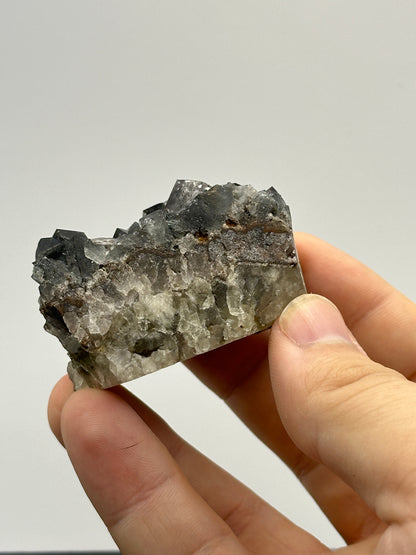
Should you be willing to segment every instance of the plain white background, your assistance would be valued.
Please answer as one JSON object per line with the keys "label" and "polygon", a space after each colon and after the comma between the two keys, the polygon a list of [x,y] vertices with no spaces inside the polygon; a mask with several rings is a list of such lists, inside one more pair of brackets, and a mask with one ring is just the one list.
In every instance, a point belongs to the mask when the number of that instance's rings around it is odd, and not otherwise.
{"label": "plain white background", "polygon": [[[101,549],[115,546],[82,491],[62,447],[53,438],[46,421],[47,398],[54,382],[65,372],[67,357],[56,339],[42,331],[43,320],[37,309],[37,285],[29,279],[37,240],[59,228],[83,230],[90,236],[111,236],[116,226],[126,227],[139,218],[143,208],[166,199],[176,178],[198,178],[214,184],[229,181],[250,183],[259,188],[275,186],[290,204],[295,228],[318,235],[365,262],[415,301],[414,222],[416,161],[416,3],[403,0],[242,0],[30,1],[0,0],[0,117],[1,241],[0,536],[0,550]],[[179,365],[132,383],[129,388],[161,413],[178,432],[270,501],[275,507],[333,547],[343,543],[288,470],[241,425],[227,409]]]}

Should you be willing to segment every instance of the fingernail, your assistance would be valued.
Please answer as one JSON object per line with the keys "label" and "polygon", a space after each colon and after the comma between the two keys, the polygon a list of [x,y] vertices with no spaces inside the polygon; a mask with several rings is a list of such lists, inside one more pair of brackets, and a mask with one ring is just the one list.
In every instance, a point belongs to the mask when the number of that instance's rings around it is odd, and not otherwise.
{"label": "fingernail", "polygon": [[318,295],[310,294],[305,294],[293,300],[285,309],[282,313],[279,320],[279,325],[282,332],[293,342],[300,346],[304,346],[319,342],[338,342],[351,343],[357,345],[351,333],[345,324],[343,319],[338,309],[332,302],[325,298]]}

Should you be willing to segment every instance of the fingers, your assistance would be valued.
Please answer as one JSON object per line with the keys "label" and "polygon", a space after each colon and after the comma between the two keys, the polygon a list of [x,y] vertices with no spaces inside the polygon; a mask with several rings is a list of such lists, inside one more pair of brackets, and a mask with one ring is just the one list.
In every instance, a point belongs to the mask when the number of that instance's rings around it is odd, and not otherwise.
{"label": "fingers", "polygon": [[63,441],[61,429],[61,416],[64,405],[73,392],[74,391],[72,383],[67,374],[59,380],[53,389],[50,397],[50,401],[48,405],[48,420],[52,431],[60,443],[63,445]]}
{"label": "fingers", "polygon": [[[227,400],[228,404],[253,431],[294,469],[308,489],[344,536],[350,541],[366,536],[379,526],[379,522],[353,491],[334,474],[302,453],[289,438],[276,410],[270,384],[269,371],[266,358],[267,332],[226,346],[189,361],[195,373],[216,392]],[[361,343],[372,357],[410,376],[415,368],[416,354],[413,340],[407,332],[408,325],[414,327],[414,307],[403,296],[394,293],[390,286],[368,269],[336,249],[319,240],[304,234],[298,234],[296,240],[308,289],[329,296],[338,303]]]}
{"label": "fingers", "polygon": [[358,492],[384,522],[403,522],[416,517],[416,486],[414,482],[416,466],[416,385],[398,373],[371,361],[362,351],[345,325],[341,315],[332,303],[315,295],[305,295],[290,303],[272,330],[270,345],[270,366],[273,389],[282,421],[293,440],[302,451],[331,469]]}
{"label": "fingers", "polygon": [[182,553],[194,553],[212,550],[234,553],[246,553],[229,528],[195,491],[189,484],[165,448],[132,408],[114,393],[107,391],[83,390],[74,394],[67,400],[62,413],[62,436],[69,455],[84,488],[123,554]]}
{"label": "fingers", "polygon": [[[343,537],[350,543],[378,530],[380,522],[353,490],[329,470],[307,456],[293,443],[281,421],[271,387],[269,367],[267,357],[262,360],[248,372],[245,364],[248,357],[244,358],[246,344],[236,351],[236,357],[242,357],[242,374],[244,378],[232,389],[224,388],[227,393],[226,402],[241,419],[248,424],[251,430],[291,468]],[[198,376],[208,374],[211,368],[218,382],[221,371],[225,376],[229,371],[231,348],[223,366],[220,356],[222,349],[217,350],[187,362]]]}
{"label": "fingers", "polygon": [[[326,243],[309,235],[296,233],[296,242],[307,286],[310,291],[319,293],[329,298],[339,306],[349,327],[372,359],[401,372],[410,379],[416,371],[416,338],[407,331],[416,327],[416,308],[412,303],[373,272],[357,261]],[[267,362],[267,332],[243,339],[192,359],[186,363],[199,378],[225,400],[241,419],[273,450],[279,449],[278,454],[291,466],[291,462],[287,457],[296,458],[286,441],[284,432],[276,434],[276,417],[264,418],[265,413],[272,415],[274,408],[274,402],[270,389]]]}
{"label": "fingers", "polygon": [[416,372],[416,336],[408,331],[416,326],[416,306],[408,299],[375,273],[358,261],[332,246],[319,239],[305,233],[296,233],[296,243],[308,291],[319,294],[331,300],[340,310],[348,327],[372,359],[398,371],[412,379]]}
{"label": "fingers", "polygon": [[[266,357],[267,332],[231,344],[212,352],[196,357],[187,363],[198,377],[225,400],[232,409],[260,439],[270,447],[300,478],[305,486],[347,541],[352,542],[379,530],[382,525],[371,510],[364,504],[357,494],[333,473],[304,454],[289,438],[276,410],[270,385],[269,370]],[[346,254],[309,234],[296,234],[296,242],[308,290],[327,296],[339,305],[348,323],[370,357],[383,364],[396,369],[411,379],[416,369],[416,341],[408,331],[416,326],[416,317],[414,305],[373,272]]]}
{"label": "fingers", "polygon": [[[128,553],[125,536],[140,538],[141,553],[187,553],[188,547],[183,536],[191,533],[198,542],[198,532],[200,527],[209,532],[198,511],[189,503],[186,493],[190,488],[201,506],[216,520],[220,519],[230,536],[200,540],[212,548],[218,542],[217,548],[231,553],[237,536],[239,549],[245,548],[255,553],[291,552],[301,544],[308,553],[323,553],[323,547],[318,541],[291,523],[251,491],[186,443],[167,426],[165,422],[124,388],[118,387],[110,391],[87,391],[72,394],[72,384],[64,377],[55,388],[51,396],[49,414],[54,420],[50,422],[55,433],[60,427],[60,411],[65,404],[63,416],[64,437],[75,467],[88,494],[119,544],[124,546],[124,552]],[[141,534],[143,521],[149,530],[148,536],[180,535],[180,547],[170,543],[165,546],[158,537],[156,547]],[[159,476],[173,473],[176,478],[170,478],[170,489],[163,491],[159,484],[165,481]],[[185,513],[175,520],[172,511]],[[134,446],[123,450],[123,444]],[[193,517],[184,518],[189,512]]]}

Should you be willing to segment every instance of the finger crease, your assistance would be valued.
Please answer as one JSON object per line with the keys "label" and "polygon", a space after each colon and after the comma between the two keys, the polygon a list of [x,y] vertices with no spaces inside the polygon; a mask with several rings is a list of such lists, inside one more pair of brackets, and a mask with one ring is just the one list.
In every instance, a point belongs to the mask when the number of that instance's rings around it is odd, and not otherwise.
{"label": "finger crease", "polygon": [[361,306],[356,314],[352,315],[348,320],[347,324],[350,330],[354,333],[354,328],[358,325],[365,320],[367,320],[384,307],[389,303],[393,295],[392,291],[388,290],[381,293],[372,298],[367,309],[363,312]]}
{"label": "finger crease", "polygon": [[152,480],[151,484],[148,487],[140,488],[133,492],[131,496],[123,502],[123,507],[116,510],[106,515],[105,521],[107,526],[111,529],[122,525],[124,521],[129,519],[132,513],[133,513],[147,503],[150,503],[152,499],[160,494],[160,491],[167,487],[169,483],[175,479],[177,475],[176,471],[164,473],[157,478]]}
{"label": "finger crease", "polygon": [[305,456],[303,453],[299,452],[297,459],[292,466],[292,470],[297,477],[300,481],[302,483],[307,479],[318,466],[322,466],[318,462]]}
{"label": "finger crease", "polygon": [[224,528],[224,530],[216,535],[208,539],[203,541],[199,547],[192,551],[191,555],[222,555],[226,553],[231,555],[233,553],[246,553],[242,546],[236,545],[236,540],[231,531]]}
{"label": "finger crease", "polygon": [[229,525],[233,532],[239,538],[251,524],[253,519],[254,515],[258,515],[264,504],[262,500],[258,498],[251,497],[248,499],[244,498],[238,502],[230,509],[226,515],[221,518]]}

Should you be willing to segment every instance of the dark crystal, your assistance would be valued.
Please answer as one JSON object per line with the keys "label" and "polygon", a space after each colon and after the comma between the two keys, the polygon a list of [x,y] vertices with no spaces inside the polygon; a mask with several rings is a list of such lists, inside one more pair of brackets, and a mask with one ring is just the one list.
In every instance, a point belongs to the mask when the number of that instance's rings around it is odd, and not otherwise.
{"label": "dark crystal", "polygon": [[76,387],[108,387],[127,381],[269,327],[289,301],[305,291],[293,238],[289,208],[274,188],[258,192],[250,186],[232,183],[210,186],[200,181],[178,180],[169,199],[145,210],[141,219],[126,230],[118,228],[111,239],[89,239],[83,232],[59,230],[50,238],[41,239],[37,248],[33,276],[40,285],[40,309],[46,320],[45,329],[58,337],[70,356],[68,371]]}

